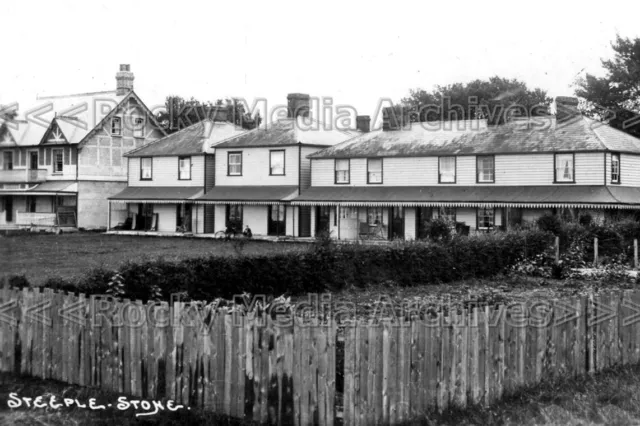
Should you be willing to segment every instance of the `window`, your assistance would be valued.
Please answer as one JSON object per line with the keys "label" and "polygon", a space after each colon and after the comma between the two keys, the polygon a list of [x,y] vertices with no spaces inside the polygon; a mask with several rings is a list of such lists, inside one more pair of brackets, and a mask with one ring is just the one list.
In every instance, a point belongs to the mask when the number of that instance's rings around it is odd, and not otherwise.
{"label": "window", "polygon": [[620,154],[611,154],[611,183],[620,183]]}
{"label": "window", "polygon": [[53,162],[53,173],[63,173],[64,151],[61,149],[54,149],[52,150]]}
{"label": "window", "polygon": [[181,180],[190,180],[191,178],[191,157],[179,157],[178,161],[179,165],[179,174],[178,179]]}
{"label": "window", "polygon": [[228,176],[242,176],[242,152],[228,152]]}
{"label": "window", "polygon": [[383,224],[383,211],[382,207],[371,207],[367,208],[367,220],[369,225],[378,225]]}
{"label": "window", "polygon": [[348,184],[350,181],[350,159],[335,159],[335,184]]}
{"label": "window", "polygon": [[574,182],[574,154],[573,153],[569,154],[555,154],[555,182]]}
{"label": "window", "polygon": [[138,117],[134,117],[134,121],[133,136],[136,138],[144,138],[145,136],[145,127],[144,118]]}
{"label": "window", "polygon": [[439,183],[456,183],[456,157],[450,156],[448,157],[439,157]]}
{"label": "window", "polygon": [[227,205],[226,210],[226,227],[234,228],[236,232],[242,232],[243,228],[243,206],[239,204],[234,205]]}
{"label": "window", "polygon": [[122,118],[120,117],[113,117],[111,120],[111,134],[114,136],[121,136],[122,134]]}
{"label": "window", "polygon": [[383,159],[367,159],[367,183],[372,184],[381,184],[383,181]]}
{"label": "window", "polygon": [[477,156],[477,183],[493,183],[495,178],[494,167],[494,156]]}
{"label": "window", "polygon": [[493,208],[479,208],[477,212],[477,229],[490,229],[494,227],[495,219],[495,213]]}
{"label": "window", "polygon": [[270,153],[270,175],[285,175],[285,150],[271,150]]}
{"label": "window", "polygon": [[3,155],[3,169],[6,170],[13,170],[13,152],[11,151],[5,151]]}
{"label": "window", "polygon": [[152,158],[150,157],[142,157],[140,160],[140,179],[143,180],[152,180]]}

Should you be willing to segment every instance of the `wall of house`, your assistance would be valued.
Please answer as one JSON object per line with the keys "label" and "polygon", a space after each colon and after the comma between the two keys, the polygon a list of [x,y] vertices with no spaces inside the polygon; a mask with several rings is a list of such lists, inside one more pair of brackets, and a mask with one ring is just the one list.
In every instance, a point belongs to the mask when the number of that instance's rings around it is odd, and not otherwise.
{"label": "wall of house", "polygon": [[408,207],[404,209],[405,221],[404,226],[405,236],[405,240],[414,240],[416,237],[416,209],[413,207]]}
{"label": "wall of house", "polygon": [[312,160],[306,157],[320,150],[321,149],[317,147],[313,147],[303,146],[301,147],[300,170],[300,185],[302,190],[307,188],[311,186],[311,164]]}
{"label": "wall of house", "polygon": [[[451,186],[492,185],[497,186],[554,185],[554,154],[519,154],[517,155],[495,155],[495,183],[476,183],[476,156],[458,156],[456,162],[456,184],[438,184],[438,157],[390,157],[383,160],[383,186]],[[587,185],[602,185],[604,181],[604,166],[603,153],[575,153],[575,174],[576,184]],[[335,186],[335,159],[317,159],[312,161],[312,186]],[[350,183],[346,186],[367,186],[367,158],[353,158],[350,162]],[[640,180],[640,169],[636,173]]]}
{"label": "wall of house", "polygon": [[103,228],[107,226],[108,217],[108,203],[107,198],[117,194],[126,188],[126,182],[100,181],[78,181],[78,188],[77,220],[79,228],[94,229]]}
{"label": "wall of house", "polygon": [[[7,181],[6,177],[10,174],[15,176],[19,170],[25,171],[21,182],[28,182],[27,170],[30,170],[30,158],[31,152],[38,152],[38,170],[41,171],[38,175],[38,179],[43,178],[47,180],[76,180],[77,146],[67,144],[65,145],[47,145],[39,147],[5,148],[0,148],[0,182]],[[63,158],[63,167],[62,172],[53,173],[53,153],[58,150],[62,150]],[[13,156],[13,171],[4,171],[4,152],[11,152]],[[17,182],[13,178],[12,181]]]}
{"label": "wall of house", "polygon": [[129,211],[135,207],[135,212],[137,212],[137,204],[131,205],[124,203],[110,203],[110,217],[109,228],[112,228],[120,224],[124,224],[128,216]]}
{"label": "wall of house", "polygon": [[205,157],[202,155],[191,157],[191,180],[178,180],[178,156],[162,157],[152,157],[152,180],[140,180],[140,168],[141,158],[137,157],[128,158],[129,169],[128,182],[130,186],[145,187],[161,186],[182,187],[204,187]]}
{"label": "wall of house", "polygon": [[[253,234],[258,235],[268,235],[268,206],[260,205],[256,206],[244,205],[243,212],[243,229],[247,224],[251,229]],[[286,220],[289,220],[288,215]]]}
{"label": "wall of house", "polygon": [[0,195],[0,225],[6,225],[15,223],[18,212],[22,212],[26,211],[26,196],[13,196],[13,213],[12,215],[13,219],[10,223],[6,221],[6,211],[5,202],[6,196]]}
{"label": "wall of house", "polygon": [[176,232],[176,204],[154,204],[153,208],[153,212],[158,214],[157,232]]}
{"label": "wall of house", "polygon": [[[228,185],[232,186],[245,185],[251,186],[260,185],[283,185],[298,186],[298,146],[290,146],[279,148],[258,148],[226,149],[216,148],[216,161],[215,165],[216,177],[216,186],[223,186]],[[270,150],[278,150],[281,149],[285,150],[285,176],[270,176],[270,158],[269,154]],[[228,152],[242,152],[242,176],[228,176]]]}
{"label": "wall of house", "polygon": [[[621,166],[620,186],[640,186],[640,155],[621,154],[620,158]],[[609,168],[610,170],[610,153],[608,156]],[[608,176],[607,174],[610,183],[611,174],[609,170]]]}

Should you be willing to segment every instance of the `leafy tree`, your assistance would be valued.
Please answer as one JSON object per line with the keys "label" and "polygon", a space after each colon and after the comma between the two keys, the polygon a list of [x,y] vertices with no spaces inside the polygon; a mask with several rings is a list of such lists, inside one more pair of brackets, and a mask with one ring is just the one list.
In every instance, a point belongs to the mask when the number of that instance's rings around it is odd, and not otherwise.
{"label": "leafy tree", "polygon": [[547,92],[539,88],[529,89],[525,83],[516,79],[509,79],[495,76],[485,80],[477,79],[467,83],[456,83],[444,86],[437,86],[431,91],[420,88],[410,90],[408,97],[402,99],[402,104],[409,107],[413,113],[412,121],[443,121],[486,118],[490,118],[506,108],[511,107],[521,115],[547,115],[549,106],[552,100],[547,96]]}
{"label": "leafy tree", "polygon": [[0,141],[4,140],[9,130],[7,123],[11,121],[16,118],[18,114],[16,109],[4,109],[2,105],[0,105]]}
{"label": "leafy tree", "polygon": [[635,135],[640,136],[640,67],[640,38],[630,39],[617,35],[616,40],[611,45],[614,51],[614,58],[601,60],[602,65],[606,72],[605,77],[597,77],[587,73],[585,77],[577,78],[575,94],[585,99],[583,110],[585,114],[599,119],[608,121],[611,125]]}

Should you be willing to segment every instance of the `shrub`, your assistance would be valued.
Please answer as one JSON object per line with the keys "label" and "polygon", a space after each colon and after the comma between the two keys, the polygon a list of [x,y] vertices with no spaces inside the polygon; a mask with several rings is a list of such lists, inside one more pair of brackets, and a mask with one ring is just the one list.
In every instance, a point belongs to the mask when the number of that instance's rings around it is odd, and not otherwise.
{"label": "shrub", "polygon": [[548,213],[539,217],[536,222],[538,227],[541,231],[550,232],[556,235],[560,235],[562,228],[562,222],[559,216],[552,214]]}
{"label": "shrub", "polygon": [[452,223],[446,219],[440,217],[433,219],[426,224],[425,231],[425,235],[430,239],[434,241],[447,241],[451,238],[452,230]]}

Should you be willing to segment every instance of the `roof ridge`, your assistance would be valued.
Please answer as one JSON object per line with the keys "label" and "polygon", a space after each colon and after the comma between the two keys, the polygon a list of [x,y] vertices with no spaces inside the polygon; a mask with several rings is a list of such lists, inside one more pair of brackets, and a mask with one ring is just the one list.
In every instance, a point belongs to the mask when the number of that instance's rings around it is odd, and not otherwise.
{"label": "roof ridge", "polygon": [[[582,116],[583,121],[584,121],[588,124],[589,129],[596,137],[605,150],[610,151],[611,151],[611,148],[607,145],[603,139],[596,130],[597,129],[591,126],[591,125],[585,116]],[[596,122],[596,120],[592,120],[590,119],[591,122]],[[603,125],[607,125],[609,124],[603,123]],[[610,126],[609,127],[613,128],[614,127]]]}

